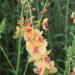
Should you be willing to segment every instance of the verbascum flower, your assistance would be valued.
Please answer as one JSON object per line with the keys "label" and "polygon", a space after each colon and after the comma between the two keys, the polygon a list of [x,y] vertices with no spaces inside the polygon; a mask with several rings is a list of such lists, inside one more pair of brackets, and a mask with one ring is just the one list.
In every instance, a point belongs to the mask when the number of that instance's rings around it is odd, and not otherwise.
{"label": "verbascum flower", "polygon": [[43,24],[43,29],[46,30],[47,30],[48,26],[48,18],[44,18],[46,19],[43,19],[42,26]]}
{"label": "verbascum flower", "polygon": [[46,54],[42,56],[42,60],[46,68],[49,69],[50,67],[50,60],[51,62],[50,56],[49,58]]}
{"label": "verbascum flower", "polygon": [[54,61],[52,61],[48,55],[44,55],[46,56],[43,56],[43,63],[44,63],[46,68],[49,72],[50,73],[56,73],[57,71],[57,70],[54,65]]}
{"label": "verbascum flower", "polygon": [[36,74],[40,75],[44,75],[46,69],[42,61],[40,60],[36,61],[34,63],[35,68],[33,70]]}
{"label": "verbascum flower", "polygon": [[34,72],[37,73],[39,75],[44,75],[46,71],[47,70],[49,74],[52,74],[57,72],[56,66],[55,68],[54,65],[54,61],[50,60],[47,58],[45,58],[45,62],[42,61],[44,60],[39,59],[41,60],[34,61],[34,67],[35,65]]}
{"label": "verbascum flower", "polygon": [[26,49],[35,61],[36,60],[37,60],[41,58],[43,54],[47,53],[46,52],[46,48],[43,46],[44,47],[40,46],[42,47],[38,46],[38,43],[36,46],[36,44],[29,41],[30,42],[26,42]]}
{"label": "verbascum flower", "polygon": [[32,40],[32,44],[33,43],[37,46],[39,46],[42,47],[40,46],[44,47],[42,46],[46,47],[47,46],[47,42],[46,39],[43,38],[42,34],[43,32],[37,29],[35,29],[34,36],[34,40]]}
{"label": "verbascum flower", "polygon": [[[44,75],[44,74],[46,71],[47,70],[49,74],[52,74],[57,72],[57,70],[55,66],[54,65],[54,61],[51,60],[50,57],[48,57],[45,53],[45,56],[42,56],[44,57],[38,60],[34,61],[34,67],[35,65],[34,72],[40,75]],[[39,71],[41,67],[41,72],[38,71],[38,69]]]}
{"label": "verbascum flower", "polygon": [[49,69],[49,73],[52,73],[50,74],[55,73],[57,72],[57,69],[54,65],[54,61],[50,61]]}
{"label": "verbascum flower", "polygon": [[33,27],[27,27],[29,26],[25,27],[24,36],[25,41],[26,40],[30,40],[29,41],[33,46],[40,47],[47,47],[47,43],[46,39],[43,38],[42,33],[44,32],[37,30],[39,29],[35,29],[35,30],[31,28]]}
{"label": "verbascum flower", "polygon": [[[21,30],[21,34],[23,37],[26,43],[26,49],[29,55],[30,55],[28,59],[28,61],[29,63],[33,61],[34,65],[35,66],[33,70],[36,74],[40,75],[44,75],[47,70],[49,74],[50,72],[51,74],[56,72],[57,70],[55,66],[54,65],[54,61],[52,61],[48,55],[49,55],[50,51],[47,51],[47,48],[46,48],[48,44],[46,38],[45,40],[42,34],[43,34],[43,31],[41,31],[38,29],[34,29],[32,26],[32,21],[31,24],[28,20],[27,22],[24,27],[24,19],[20,19],[22,20],[19,20],[18,25],[20,25],[16,27],[16,33],[15,31],[16,37],[19,37],[20,30]],[[45,18],[42,23],[43,27],[43,29],[47,30],[48,22],[48,18]]]}
{"label": "verbascum flower", "polygon": [[34,33],[34,29],[32,27],[26,26],[24,29],[24,39],[25,41],[29,41],[33,39]]}

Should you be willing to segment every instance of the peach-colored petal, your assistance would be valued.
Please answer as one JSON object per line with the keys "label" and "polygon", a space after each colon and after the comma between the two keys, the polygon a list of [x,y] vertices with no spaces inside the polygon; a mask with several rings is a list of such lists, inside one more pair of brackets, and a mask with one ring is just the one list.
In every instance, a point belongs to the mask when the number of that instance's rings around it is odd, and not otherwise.
{"label": "peach-colored petal", "polygon": [[49,72],[50,73],[56,73],[57,71],[57,69],[54,65],[54,61],[50,61]]}
{"label": "peach-colored petal", "polygon": [[49,69],[49,73],[52,74],[57,72],[57,69],[54,67]]}

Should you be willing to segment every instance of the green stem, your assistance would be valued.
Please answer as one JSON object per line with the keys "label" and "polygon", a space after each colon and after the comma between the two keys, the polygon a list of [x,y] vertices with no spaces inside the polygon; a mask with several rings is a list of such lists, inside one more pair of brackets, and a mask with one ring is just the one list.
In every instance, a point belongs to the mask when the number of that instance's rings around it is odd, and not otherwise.
{"label": "green stem", "polygon": [[30,16],[32,19],[32,12],[30,4],[28,0],[27,1],[29,8]]}
{"label": "green stem", "polygon": [[15,72],[15,70],[11,63],[11,62],[5,52],[1,46],[0,47],[0,48],[4,55],[7,61],[11,67],[14,72]]}
{"label": "green stem", "polygon": [[24,7],[23,9],[24,5],[22,4],[21,16],[22,19],[23,17],[23,13]]}
{"label": "green stem", "polygon": [[[48,0],[46,0],[46,2],[42,10],[43,11],[46,7],[48,3]],[[43,17],[43,14],[42,13],[40,20],[40,24]]]}
{"label": "green stem", "polygon": [[21,45],[20,47],[21,42],[21,38],[19,38],[18,49],[18,53],[17,62],[16,71],[15,75],[18,75],[19,68],[20,60],[20,53]]}
{"label": "green stem", "polygon": [[[64,75],[68,74],[69,75],[70,75],[70,60],[69,62],[70,58],[68,56],[68,52],[67,45],[68,41],[67,43],[67,30],[68,20],[68,16],[69,4],[69,0],[67,0],[66,10],[66,14],[65,25],[65,48],[67,56],[65,67]],[[68,67],[69,65],[69,69]],[[68,71],[68,72],[67,73],[67,71]]]}
{"label": "green stem", "polygon": [[27,70],[29,62],[28,63],[28,59],[26,65],[23,75],[26,75]]}
{"label": "green stem", "polygon": [[65,44],[67,50],[67,30],[68,20],[68,16],[69,4],[69,0],[67,0],[66,12],[65,24]]}
{"label": "green stem", "polygon": [[[17,63],[15,75],[18,75],[19,71],[20,60],[21,54],[20,53],[21,47],[22,35],[21,37],[22,32],[21,27],[20,25],[20,32],[19,33],[20,37],[19,35],[18,46],[18,52]],[[21,18],[23,18],[23,5],[22,5]]]}

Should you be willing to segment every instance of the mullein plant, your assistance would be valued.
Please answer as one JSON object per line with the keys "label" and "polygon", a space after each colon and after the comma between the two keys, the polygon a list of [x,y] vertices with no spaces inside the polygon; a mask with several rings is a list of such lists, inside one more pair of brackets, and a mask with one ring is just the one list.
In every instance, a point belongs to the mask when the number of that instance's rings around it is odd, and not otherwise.
{"label": "mullein plant", "polygon": [[[49,55],[51,50],[47,50],[47,46],[48,44],[47,40],[43,37],[43,33],[45,32],[41,31],[39,27],[41,26],[43,30],[47,31],[48,23],[48,18],[44,18],[41,22],[40,20],[38,24],[37,25],[39,26],[34,27],[34,23],[33,25],[34,21],[33,18],[29,17],[31,18],[24,19],[23,15],[22,18],[19,19],[16,27],[16,30],[14,38],[19,38],[21,35],[21,39],[22,37],[26,43],[25,46],[26,44],[26,49],[28,53],[28,63],[34,62],[33,63],[34,67],[33,70],[36,74],[41,75],[53,74],[57,72],[57,68],[55,67],[55,63],[52,59],[51,61],[51,57]],[[24,2],[27,2],[25,1],[22,2],[21,0],[21,3],[24,4]],[[30,15],[31,13],[31,8],[30,10]],[[28,5],[29,4],[28,1],[28,0],[27,1]],[[17,75],[18,75],[18,73],[14,74]],[[16,72],[18,71],[17,69]]]}
{"label": "mullein plant", "polygon": [[[30,21],[30,23],[25,22],[24,18],[20,19],[18,22],[18,26],[16,26],[15,38],[19,38],[20,28],[21,26],[21,34],[20,34],[23,38],[26,43],[26,49],[28,53],[29,56],[28,59],[29,64],[30,62],[34,62],[33,63],[35,67],[33,69],[34,72],[39,75],[45,75],[46,70],[47,72],[52,74],[57,72],[57,69],[54,65],[54,61],[50,59],[52,58],[49,57],[50,49],[48,52],[47,47],[48,43],[46,39],[44,38],[42,34],[43,34],[43,31],[39,30],[38,28],[34,28],[33,25],[32,21]],[[45,18],[42,23],[42,25],[43,29],[47,30],[48,22],[48,18]]]}

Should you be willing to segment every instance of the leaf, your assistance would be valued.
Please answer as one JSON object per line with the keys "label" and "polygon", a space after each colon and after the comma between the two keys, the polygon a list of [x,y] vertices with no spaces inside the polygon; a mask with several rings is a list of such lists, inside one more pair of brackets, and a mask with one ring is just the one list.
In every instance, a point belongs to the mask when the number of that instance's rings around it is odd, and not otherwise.
{"label": "leaf", "polygon": [[5,18],[4,18],[0,25],[0,39],[2,37],[1,34],[4,33],[5,27]]}

